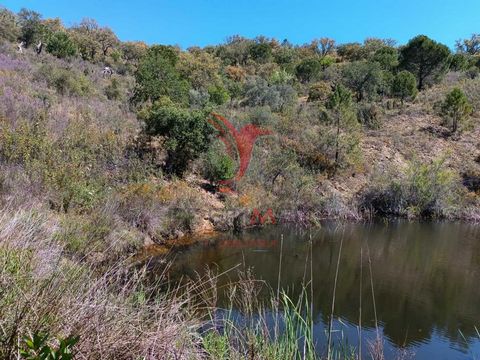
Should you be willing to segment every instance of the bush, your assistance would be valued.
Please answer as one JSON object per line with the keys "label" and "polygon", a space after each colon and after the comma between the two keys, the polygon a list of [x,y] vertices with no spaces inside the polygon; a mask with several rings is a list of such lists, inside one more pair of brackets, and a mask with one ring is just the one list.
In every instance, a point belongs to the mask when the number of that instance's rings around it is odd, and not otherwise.
{"label": "bush", "polygon": [[459,125],[463,122],[468,119],[472,112],[472,107],[470,103],[465,95],[462,90],[458,88],[454,88],[451,92],[447,94],[445,99],[442,105],[442,114],[447,125],[448,123],[451,127],[451,132],[454,133],[457,131]]}
{"label": "bush", "polygon": [[45,80],[48,86],[53,88],[60,94],[66,96],[71,95],[84,96],[90,94],[92,91],[92,85],[89,79],[84,75],[72,70],[51,66],[53,65],[43,64],[38,70],[36,74],[37,78]]}
{"label": "bush", "polygon": [[109,85],[105,88],[105,94],[109,100],[120,100],[122,97],[122,93],[120,87],[119,82],[116,78],[112,78]]}
{"label": "bush", "polygon": [[80,338],[73,336],[66,337],[65,339],[55,339],[59,344],[58,348],[51,347],[47,342],[51,341],[49,334],[36,333],[31,336],[24,337],[25,346],[19,351],[23,359],[28,360],[51,360],[55,359],[64,360],[70,360],[74,358],[73,348]]}
{"label": "bush", "polygon": [[363,195],[362,206],[369,211],[379,215],[396,215],[412,217],[446,217],[451,215],[452,209],[456,206],[461,207],[459,189],[459,180],[457,176],[445,166],[445,159],[441,158],[428,163],[422,163],[415,161],[410,163],[404,173],[400,174],[400,177],[393,180],[389,177],[387,183],[379,188],[373,188],[369,190]]}
{"label": "bush", "polygon": [[358,105],[357,116],[360,122],[366,127],[370,129],[380,129],[382,122],[382,113],[380,107],[374,103],[359,103]]}
{"label": "bush", "polygon": [[392,94],[397,97],[401,99],[402,105],[405,99],[414,99],[418,93],[417,88],[416,80],[415,76],[411,73],[407,71],[401,71],[394,77],[392,85]]}
{"label": "bush", "polygon": [[249,78],[245,86],[245,97],[244,104],[250,106],[269,106],[274,111],[282,111],[294,104],[296,97],[296,91],[289,85],[268,85],[267,81],[259,77]]}
{"label": "bush", "polygon": [[377,94],[380,86],[381,86],[383,78],[381,69],[379,64],[375,62],[358,61],[347,64],[343,69],[342,75],[345,85],[355,92],[357,101],[360,101],[364,99],[373,99]]}
{"label": "bush", "polygon": [[332,92],[332,88],[330,84],[327,82],[319,82],[310,86],[308,96],[308,101],[310,102],[319,101],[324,102],[328,99]]}
{"label": "bush", "polygon": [[265,63],[269,62],[272,58],[272,48],[270,44],[263,42],[258,42],[260,43],[255,43],[251,45],[249,51],[251,58],[255,61],[259,63]]}
{"label": "bush", "polygon": [[196,159],[200,154],[208,149],[213,129],[207,122],[207,113],[197,110],[191,111],[177,108],[171,105],[167,106],[162,106],[162,104],[155,104],[148,112],[145,118],[146,126],[146,133],[151,136],[161,136],[165,138],[165,145],[168,155],[166,169],[169,173],[181,176],[187,168],[191,160]]}
{"label": "bush", "polygon": [[53,55],[59,58],[64,58],[76,56],[77,50],[75,43],[70,39],[69,35],[65,32],[57,32],[50,36],[47,43],[46,50]]}
{"label": "bush", "polygon": [[470,64],[469,58],[466,54],[457,53],[452,56],[451,59],[450,65],[450,69],[454,71],[463,71],[467,70]]}
{"label": "bush", "polygon": [[277,85],[281,85],[290,84],[292,81],[294,77],[291,73],[288,72],[283,69],[279,70],[277,70],[273,72],[269,80],[271,84]]}
{"label": "bush", "polygon": [[223,180],[227,180],[233,178],[235,171],[235,163],[231,157],[223,153],[221,153],[220,149],[211,149],[207,154],[205,165],[204,174],[207,179],[213,182],[217,182]]}
{"label": "bush", "polygon": [[227,102],[230,98],[228,91],[224,88],[220,86],[216,85],[217,86],[212,86],[208,88],[208,92],[210,101],[214,103],[214,104],[221,105]]}
{"label": "bush", "polygon": [[469,79],[473,79],[477,78],[480,73],[479,67],[473,66],[469,68],[468,68],[465,73],[466,75]]}
{"label": "bush", "polygon": [[303,60],[296,68],[296,75],[299,80],[304,83],[314,80],[318,77],[322,69],[322,64],[320,59],[315,57],[311,57],[313,58],[308,58]]}
{"label": "bush", "polygon": [[135,74],[136,86],[134,92],[133,101],[137,103],[147,101],[155,101],[165,96],[178,103],[187,103],[189,86],[187,81],[181,78],[179,73],[176,68],[178,57],[176,52],[172,47],[159,45],[156,45],[149,48],[145,56],[142,57]]}

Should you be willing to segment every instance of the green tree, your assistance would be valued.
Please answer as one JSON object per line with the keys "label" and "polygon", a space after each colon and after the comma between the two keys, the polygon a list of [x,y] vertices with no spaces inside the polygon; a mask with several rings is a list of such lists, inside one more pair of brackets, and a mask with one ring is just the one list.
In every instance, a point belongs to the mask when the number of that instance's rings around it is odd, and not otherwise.
{"label": "green tree", "polygon": [[473,55],[477,55],[480,51],[480,34],[472,34],[470,38],[469,39],[457,40],[456,43],[456,48],[459,53]]}
{"label": "green tree", "polygon": [[141,42],[122,42],[120,46],[120,51],[121,49],[123,59],[130,63],[137,64],[144,55],[146,54],[148,47],[145,43]]}
{"label": "green tree", "polygon": [[98,30],[99,26],[95,20],[87,18],[85,18],[77,25],[73,26],[70,30],[72,36],[79,50],[80,55],[83,60],[95,61],[97,54],[99,50],[99,45],[95,38],[95,34]]}
{"label": "green tree", "polygon": [[273,48],[273,54],[274,60],[282,69],[286,70],[290,73],[295,74],[295,64],[298,59],[298,54],[295,48],[289,42],[285,40],[280,46]]}
{"label": "green tree", "polygon": [[108,55],[109,50],[119,45],[121,43],[111,29],[107,27],[101,27],[94,19],[84,18],[80,24],[76,25],[71,28],[72,35],[80,51],[80,53],[83,59],[93,61],[99,60],[104,61],[106,56]]}
{"label": "green tree", "polygon": [[366,54],[364,49],[361,44],[357,43],[347,43],[345,44],[339,45],[337,48],[337,54],[345,61],[358,61],[366,58]]}
{"label": "green tree", "polygon": [[221,105],[227,102],[230,98],[230,96],[228,92],[224,87],[216,85],[217,86],[210,86],[208,89],[209,97],[211,102],[218,105]]}
{"label": "green tree", "polygon": [[392,94],[397,97],[401,99],[402,105],[403,105],[405,99],[409,98],[414,99],[417,94],[417,86],[416,79],[414,75],[408,71],[405,70],[400,72],[394,77],[392,85]]}
{"label": "green tree", "polygon": [[401,49],[401,56],[400,67],[413,73],[417,79],[418,90],[423,90],[427,84],[434,83],[440,80],[445,74],[449,67],[450,51],[448,47],[442,44],[438,43],[424,35],[420,35],[408,41],[408,44]]}
{"label": "green tree", "polygon": [[245,38],[238,35],[235,35],[228,38],[226,44],[216,47],[216,56],[222,59],[225,65],[232,65],[237,66],[246,64],[250,54],[250,48],[253,41]]}
{"label": "green tree", "polygon": [[155,45],[148,49],[147,53],[141,60],[135,73],[136,85],[134,92],[133,102],[138,102],[145,101],[155,101],[164,96],[168,97],[173,101],[180,103],[186,102],[188,98],[189,83],[182,78],[176,68],[178,57],[176,51],[171,46]]}
{"label": "green tree", "polygon": [[56,32],[49,38],[47,43],[46,50],[53,55],[59,58],[65,58],[75,56],[77,52],[77,49],[75,44],[71,39],[69,35],[65,32]]}
{"label": "green tree", "polygon": [[18,14],[18,22],[21,28],[21,39],[25,44],[26,47],[30,46],[34,42],[41,31],[41,15],[35,11],[22,8]]}
{"label": "green tree", "polygon": [[249,51],[251,58],[255,61],[259,63],[265,63],[269,62],[272,58],[272,49],[270,44],[266,42],[256,42],[258,43],[253,43],[250,47]]}
{"label": "green tree", "polygon": [[383,78],[379,63],[363,61],[355,61],[344,66],[342,73],[344,82],[351,90],[355,92],[357,101],[360,101],[366,98],[372,99],[376,95]]}
{"label": "green tree", "polygon": [[320,59],[315,57],[311,57],[303,60],[297,65],[296,69],[296,73],[297,77],[301,82],[305,83],[315,79],[319,74],[322,69],[322,64]]}
{"label": "green tree", "polygon": [[20,35],[20,29],[17,24],[16,18],[14,13],[5,8],[0,8],[0,39],[4,39],[11,42],[16,41]]}
{"label": "green tree", "polygon": [[391,47],[385,46],[375,51],[373,55],[372,60],[378,62],[383,70],[391,71],[397,67],[399,63],[398,57],[399,59],[398,49]]}
{"label": "green tree", "polygon": [[465,94],[459,88],[455,88],[449,93],[448,93],[442,105],[442,113],[446,122],[451,123],[451,132],[454,133],[457,131],[459,123],[465,121],[471,114],[473,109]]}
{"label": "green tree", "polygon": [[213,129],[207,121],[208,114],[202,111],[191,111],[184,109],[180,109],[172,105],[165,106],[159,103],[155,103],[145,118],[146,127],[145,132],[151,136],[161,136],[165,138],[165,145],[168,157],[166,164],[166,169],[168,173],[174,174],[180,176],[185,172],[191,160],[197,159],[199,155],[207,150],[209,146]]}
{"label": "green tree", "polygon": [[194,89],[206,88],[206,89],[213,84],[216,84],[221,81],[220,76],[220,59],[213,56],[213,55],[198,48],[191,48],[186,52],[180,53],[178,62],[176,66],[181,76],[189,81]]}
{"label": "green tree", "polygon": [[461,53],[455,53],[451,58],[450,69],[454,71],[464,71],[468,69],[470,64],[469,58],[471,58],[471,56]]}
{"label": "green tree", "polygon": [[235,163],[231,157],[225,154],[220,152],[220,149],[211,149],[207,154],[205,165],[205,178],[213,182],[217,182],[223,180],[227,180],[233,178],[235,174]]}
{"label": "green tree", "polygon": [[330,110],[329,117],[334,126],[334,167],[336,171],[340,165],[340,162],[354,152],[355,149],[358,145],[358,140],[359,124],[352,103],[352,93],[342,85],[337,85],[327,101],[327,108]]}

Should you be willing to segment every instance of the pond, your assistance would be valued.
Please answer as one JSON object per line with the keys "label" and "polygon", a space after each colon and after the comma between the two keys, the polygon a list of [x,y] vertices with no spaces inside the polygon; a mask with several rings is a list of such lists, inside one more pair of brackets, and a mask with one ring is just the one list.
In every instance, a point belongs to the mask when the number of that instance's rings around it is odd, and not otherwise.
{"label": "pond", "polygon": [[[237,266],[251,268],[255,278],[262,279],[273,289],[277,288],[281,258],[280,285],[294,298],[299,296],[302,283],[310,279],[310,263],[313,269],[313,303],[315,340],[319,349],[325,349],[335,276],[340,247],[342,248],[338,271],[333,330],[352,346],[358,347],[359,304],[362,299],[362,341],[365,350],[368,342],[375,338],[375,325],[374,298],[379,329],[383,335],[386,358],[390,358],[400,349],[407,349],[417,359],[468,359],[480,357],[480,336],[475,329],[480,327],[480,227],[473,224],[433,222],[400,222],[365,224],[326,224],[317,229],[307,230],[278,226],[267,227],[238,234],[222,234],[200,242],[176,254],[172,272],[194,277],[196,272],[202,273],[208,265],[221,273]],[[218,279],[218,286],[235,280],[236,272],[232,271]]]}

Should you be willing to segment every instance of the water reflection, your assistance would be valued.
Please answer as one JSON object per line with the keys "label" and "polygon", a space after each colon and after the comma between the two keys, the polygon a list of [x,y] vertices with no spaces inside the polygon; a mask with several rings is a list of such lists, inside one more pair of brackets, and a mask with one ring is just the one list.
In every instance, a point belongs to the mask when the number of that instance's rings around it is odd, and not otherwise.
{"label": "water reflection", "polygon": [[[280,252],[280,236],[284,234],[281,280],[281,286],[288,289],[292,297],[298,296],[305,277],[309,277],[309,255],[312,250],[314,298],[313,304],[315,316],[321,332],[328,319],[331,303],[334,277],[340,242],[343,236],[343,247],[338,278],[335,315],[351,325],[346,328],[351,337],[355,336],[359,317],[360,277],[362,272],[362,323],[367,331],[373,329],[374,317],[368,259],[370,253],[378,320],[389,343],[398,346],[415,347],[418,356],[425,353],[424,359],[438,353],[439,358],[462,358],[462,351],[469,356],[479,341],[474,327],[480,325],[480,287],[478,282],[480,267],[480,227],[471,224],[397,222],[385,224],[351,224],[343,226],[328,224],[320,229],[304,232],[290,228],[272,227],[237,235],[223,235],[192,247],[176,257],[174,272],[194,276],[195,272],[200,272],[207,266],[217,265],[220,272],[228,270],[240,263],[253,268],[255,276],[264,280],[273,288],[277,287]],[[229,277],[222,277],[219,282],[220,286],[234,278],[234,274],[230,273]],[[312,240],[312,249],[310,249],[310,235]],[[460,335],[460,329],[467,341]]]}

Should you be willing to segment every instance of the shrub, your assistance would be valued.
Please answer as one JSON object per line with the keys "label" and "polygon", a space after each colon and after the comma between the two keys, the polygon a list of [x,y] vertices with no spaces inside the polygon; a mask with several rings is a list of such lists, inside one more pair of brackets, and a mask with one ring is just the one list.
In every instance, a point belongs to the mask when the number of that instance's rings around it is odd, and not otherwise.
{"label": "shrub", "polygon": [[135,74],[136,86],[134,92],[133,101],[138,103],[144,101],[156,101],[165,95],[174,101],[180,103],[185,103],[187,100],[189,85],[187,81],[181,78],[179,73],[176,68],[178,57],[176,52],[172,47],[159,45],[156,45],[149,48],[145,56],[142,57]]}
{"label": "shrub", "polygon": [[209,94],[206,90],[202,89],[197,90],[193,89],[189,89],[189,103],[192,108],[197,109],[203,109],[208,103],[210,99],[210,95]]}
{"label": "shrub", "polygon": [[51,341],[49,334],[36,333],[32,335],[24,338],[24,342],[25,346],[20,350],[20,353],[25,360],[70,360],[74,358],[73,348],[79,339],[78,337],[70,336],[63,339],[56,339],[59,344],[58,348],[51,347],[47,342]]}
{"label": "shrub", "polygon": [[221,86],[215,85],[217,86],[212,86],[208,88],[209,97],[210,101],[214,103],[214,104],[221,105],[227,102],[230,98],[230,96],[227,90]]}
{"label": "shrub", "polygon": [[365,208],[379,215],[397,215],[413,217],[445,217],[451,215],[452,209],[456,206],[461,206],[459,190],[459,180],[457,176],[445,166],[445,158],[440,158],[435,160],[430,163],[422,163],[416,160],[412,161],[400,176],[392,180],[390,175],[386,184],[377,188],[372,188],[363,195],[362,203]]}
{"label": "shrub", "polygon": [[332,86],[327,82],[319,82],[310,86],[308,96],[308,101],[310,102],[319,101],[324,102],[328,99],[332,92]]}
{"label": "shrub", "polygon": [[382,113],[380,107],[374,103],[359,103],[358,105],[357,116],[360,122],[366,127],[370,129],[380,129],[382,122]]}
{"label": "shrub", "polygon": [[119,81],[115,78],[112,78],[110,82],[105,89],[105,94],[109,100],[120,100],[122,97],[122,93],[120,87]]}
{"label": "shrub", "polygon": [[211,149],[207,154],[205,165],[204,174],[207,179],[213,182],[217,182],[223,180],[227,180],[233,178],[235,171],[235,163],[231,157],[221,152],[220,149]]}
{"label": "shrub", "polygon": [[162,104],[155,104],[148,112],[145,118],[146,126],[146,133],[151,136],[161,136],[165,138],[165,144],[168,154],[166,169],[170,174],[182,175],[187,168],[191,160],[195,159],[203,152],[207,150],[210,142],[213,129],[207,122],[207,113],[197,110],[191,111],[177,108],[173,106],[162,106]]}
{"label": "shrub", "polygon": [[381,69],[379,64],[375,62],[374,63],[363,61],[358,61],[347,64],[343,69],[342,74],[345,85],[355,92],[357,101],[360,101],[364,99],[372,99],[376,96],[383,79]]}
{"label": "shrub", "polygon": [[341,166],[350,164],[349,158],[357,151],[359,140],[358,134],[359,130],[359,124],[353,106],[350,91],[341,85],[337,85],[328,100],[327,105],[329,111],[327,114],[327,120],[331,123],[333,132],[334,152],[334,164],[335,170]]}
{"label": "shrub", "polygon": [[262,63],[266,63],[270,61],[272,57],[272,49],[271,45],[265,42],[258,42],[260,43],[255,43],[251,45],[249,51],[251,58],[257,62]]}
{"label": "shrub", "polygon": [[304,83],[311,81],[318,77],[322,69],[322,64],[320,59],[315,57],[311,57],[313,58],[308,58],[303,60],[297,65],[296,70],[296,75],[299,80]]}
{"label": "shrub", "polygon": [[36,74],[37,78],[45,80],[49,87],[53,87],[58,93],[65,96],[70,95],[70,96],[74,95],[83,96],[90,94],[92,90],[92,85],[89,79],[85,75],[81,74],[76,71],[52,66],[53,65],[43,64],[38,70]]}
{"label": "shrub", "polygon": [[477,78],[480,73],[479,67],[473,66],[469,68],[468,68],[465,73],[466,75],[469,79],[473,79]]}
{"label": "shrub", "polygon": [[452,55],[450,65],[450,69],[454,71],[464,71],[468,68],[470,64],[469,57],[464,54],[459,53]]}
{"label": "shrub", "polygon": [[365,59],[366,55],[366,53],[361,44],[357,43],[348,43],[340,45],[337,48],[337,53],[343,60],[350,61],[357,61]]}
{"label": "shrub", "polygon": [[447,94],[445,99],[442,104],[442,114],[444,118],[446,124],[450,124],[451,128],[451,132],[454,133],[457,131],[459,125],[467,119],[471,115],[472,111],[472,107],[470,103],[465,95],[462,90],[458,88],[454,88],[451,92]]}
{"label": "shrub", "polygon": [[65,58],[75,56],[77,52],[76,44],[70,39],[69,35],[65,32],[57,32],[50,36],[47,43],[46,50],[53,55],[59,58]]}
{"label": "shrub", "polygon": [[397,97],[401,99],[402,105],[405,99],[414,99],[418,93],[417,88],[416,80],[415,76],[411,73],[407,71],[401,71],[394,77],[392,85],[392,94]]}
{"label": "shrub", "polygon": [[399,59],[398,49],[388,46],[384,46],[376,50],[372,58],[373,61],[378,62],[383,70],[390,71],[394,70],[398,66],[399,62],[398,57]]}
{"label": "shrub", "polygon": [[290,84],[292,80],[295,77],[290,73],[288,72],[283,69],[279,70],[277,70],[273,72],[270,78],[270,83],[274,84],[275,85],[279,85]]}
{"label": "shrub", "polygon": [[16,41],[20,34],[20,29],[17,23],[16,18],[14,13],[5,8],[0,8],[0,38],[11,42]]}
{"label": "shrub", "polygon": [[250,106],[269,106],[274,111],[282,111],[294,104],[296,97],[296,91],[289,85],[268,85],[267,81],[259,77],[252,77],[247,80],[245,87],[245,97],[244,104]]}

